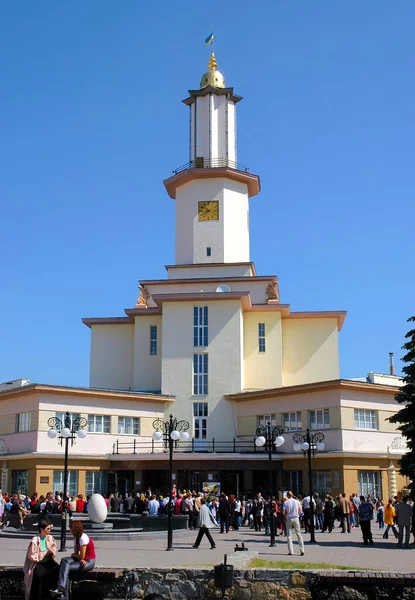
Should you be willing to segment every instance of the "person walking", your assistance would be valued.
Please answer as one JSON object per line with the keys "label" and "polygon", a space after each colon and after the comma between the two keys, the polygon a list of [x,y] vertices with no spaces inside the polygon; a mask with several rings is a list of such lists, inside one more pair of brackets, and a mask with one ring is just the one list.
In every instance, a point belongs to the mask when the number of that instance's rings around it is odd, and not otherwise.
{"label": "person walking", "polygon": [[398,538],[398,547],[402,547],[403,537],[405,532],[405,542],[404,547],[407,548],[409,547],[410,535],[410,529],[412,513],[412,507],[408,503],[408,497],[404,496],[401,501],[396,505],[395,510],[397,519],[397,523],[399,531]]}
{"label": "person walking", "polygon": [[351,499],[354,506],[355,523],[356,527],[359,527],[360,523],[359,522],[359,517],[358,510],[360,503],[360,499],[357,494],[353,493]]}
{"label": "person walking", "polygon": [[49,588],[55,585],[59,569],[59,565],[55,560],[57,548],[55,540],[51,534],[51,523],[45,517],[41,517],[38,524],[39,534],[32,538],[28,548],[24,565],[24,574],[25,596],[25,600],[41,600],[47,596]]}
{"label": "person walking", "polygon": [[373,519],[374,509],[373,504],[362,495],[360,498],[360,502],[358,511],[359,513],[359,519],[363,537],[363,545],[374,545],[371,529],[371,520]]}
{"label": "person walking", "polygon": [[384,521],[386,525],[385,531],[383,535],[383,539],[388,539],[389,530],[392,528],[393,533],[396,539],[398,539],[398,532],[395,526],[395,518],[396,514],[395,509],[393,505],[393,498],[390,498],[384,512]]}
{"label": "person walking", "polygon": [[351,530],[350,527],[350,502],[345,493],[343,493],[340,501],[341,515],[342,533],[346,533],[346,523],[347,525],[347,531],[349,534]]}
{"label": "person walking", "polygon": [[209,509],[206,504],[206,500],[203,496],[200,500],[200,507],[198,515],[198,525],[199,529],[197,537],[193,548],[198,548],[205,534],[211,544],[210,548],[212,549],[217,548],[210,532],[210,528],[219,525]]}
{"label": "person walking", "polygon": [[88,535],[84,533],[83,527],[81,521],[72,521],[70,531],[74,538],[74,553],[69,557],[64,557],[61,561],[56,589],[50,590],[49,592],[51,596],[62,597],[62,600],[69,600],[69,576],[71,572],[85,572],[92,571],[95,565],[95,560],[96,556],[94,542]]}
{"label": "person walking", "polygon": [[299,517],[302,512],[302,508],[298,500],[293,497],[293,494],[290,490],[287,494],[287,499],[283,504],[283,513],[286,519],[286,524],[288,548],[288,555],[293,555],[294,551],[292,537],[292,531],[294,528],[298,542],[300,551],[300,555],[304,555],[304,542],[301,533]]}

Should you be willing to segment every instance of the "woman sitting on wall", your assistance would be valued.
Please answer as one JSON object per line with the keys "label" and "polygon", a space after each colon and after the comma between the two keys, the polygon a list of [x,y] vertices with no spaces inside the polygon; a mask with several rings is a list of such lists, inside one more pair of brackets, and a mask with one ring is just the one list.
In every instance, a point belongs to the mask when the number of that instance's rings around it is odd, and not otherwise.
{"label": "woman sitting on wall", "polygon": [[48,592],[49,588],[56,585],[57,576],[59,567],[58,563],[54,560],[56,556],[56,542],[50,533],[51,529],[51,524],[46,518],[42,517],[38,522],[39,535],[35,536],[31,541],[28,549],[24,566],[24,573],[25,595],[26,600],[42,600],[49,597]]}
{"label": "woman sitting on wall", "polygon": [[60,596],[66,600],[69,600],[69,573],[82,571],[83,572],[92,571],[95,565],[95,559],[96,557],[94,543],[90,537],[84,533],[83,527],[81,521],[73,521],[70,530],[74,538],[74,552],[70,557],[66,557],[61,560],[57,585],[55,590],[50,590],[51,596]]}

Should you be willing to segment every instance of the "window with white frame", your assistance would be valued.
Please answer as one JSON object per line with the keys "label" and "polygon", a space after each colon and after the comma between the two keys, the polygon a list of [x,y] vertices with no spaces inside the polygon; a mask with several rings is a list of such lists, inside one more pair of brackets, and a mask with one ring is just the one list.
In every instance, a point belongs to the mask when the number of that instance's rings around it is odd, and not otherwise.
{"label": "window with white frame", "polygon": [[375,471],[365,470],[358,470],[358,491],[359,495],[367,496],[371,496],[374,498],[382,498],[381,474],[379,470]]}
{"label": "window with white frame", "polygon": [[202,346],[204,347],[208,345],[208,307],[202,307],[198,306],[194,308],[194,339],[193,346],[198,347]]}
{"label": "window with white frame", "polygon": [[193,354],[193,395],[206,395],[208,392],[208,354],[204,353],[198,354]]}
{"label": "window with white frame", "polygon": [[88,415],[88,432],[97,433],[110,433],[110,417],[107,415]]}
{"label": "window with white frame", "polygon": [[132,417],[118,416],[118,434],[123,435],[135,435],[140,436],[140,417]]}
{"label": "window with white frame", "polygon": [[291,412],[287,413],[283,413],[282,424],[285,431],[299,431],[302,429],[301,416],[301,412]]}
{"label": "window with white frame", "polygon": [[354,409],[354,420],[356,429],[373,430],[378,430],[378,413],[376,410],[360,409]]}
{"label": "window with white frame", "polygon": [[16,432],[26,432],[30,431],[31,425],[31,412],[24,412],[26,413],[22,413],[16,414]]}
{"label": "window with white frame", "polygon": [[[61,422],[63,427],[67,426],[65,422],[66,412],[56,412],[56,418],[60,419]],[[75,419],[80,417],[80,413],[70,413],[69,418],[70,420],[69,427],[71,430],[73,422]]]}
{"label": "window with white frame", "polygon": [[[76,497],[78,493],[78,470],[68,470],[67,475],[67,488],[69,496]],[[53,470],[53,493],[59,492],[62,493],[64,489],[64,470]]]}
{"label": "window with white frame", "polygon": [[193,411],[194,417],[207,417],[208,415],[208,403],[200,402],[195,402],[193,405]]}
{"label": "window with white frame", "polygon": [[329,409],[317,409],[309,411],[309,423],[310,429],[327,429],[330,427],[329,416]]}
{"label": "window with white frame", "polygon": [[257,415],[257,427],[262,426],[266,426],[269,421],[273,427],[276,425],[276,415],[274,414],[269,414],[267,415]]}
{"label": "window with white frame", "polygon": [[150,355],[157,355],[157,326],[151,324],[150,329]]}
{"label": "window with white frame", "polygon": [[323,470],[316,470],[312,472],[312,479],[313,491],[319,493],[320,497],[327,493],[331,493],[331,472]]}
{"label": "window with white frame", "polygon": [[264,352],[266,351],[265,336],[265,323],[258,323],[258,334],[259,352],[263,353]]}
{"label": "window with white frame", "polygon": [[85,492],[87,496],[96,493],[104,494],[108,493],[108,471],[102,471],[86,470],[86,483]]}

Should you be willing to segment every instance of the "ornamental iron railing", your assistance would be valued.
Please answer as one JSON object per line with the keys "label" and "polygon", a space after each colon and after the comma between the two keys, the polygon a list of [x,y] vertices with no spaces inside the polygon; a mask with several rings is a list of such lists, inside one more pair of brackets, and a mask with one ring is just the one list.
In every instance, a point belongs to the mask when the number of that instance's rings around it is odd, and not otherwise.
{"label": "ornamental iron railing", "polygon": [[200,169],[223,168],[230,168],[239,171],[247,173],[249,171],[248,167],[240,163],[230,160],[227,158],[212,158],[208,159],[203,157],[198,157],[191,161],[190,161],[174,170],[173,169],[173,174],[177,174],[185,170],[192,169]]}
{"label": "ornamental iron railing", "polygon": [[[214,438],[207,440],[193,438],[188,441],[181,441],[175,442],[175,451],[181,453],[223,453],[256,454],[261,455],[269,451],[263,448],[258,448],[255,444],[255,439],[252,440],[242,441],[235,438],[227,441],[221,441]],[[135,439],[132,441],[124,441],[117,439],[113,446],[112,454],[144,454],[167,453],[168,449],[163,441],[158,442],[153,439],[148,441]],[[277,451],[274,446],[272,453],[281,453],[280,449]]]}

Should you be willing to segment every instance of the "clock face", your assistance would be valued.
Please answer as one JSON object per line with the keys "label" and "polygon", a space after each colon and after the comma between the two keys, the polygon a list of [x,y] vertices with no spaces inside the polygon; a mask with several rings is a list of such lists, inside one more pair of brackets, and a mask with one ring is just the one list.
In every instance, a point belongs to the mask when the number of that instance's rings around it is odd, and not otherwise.
{"label": "clock face", "polygon": [[198,204],[198,215],[199,221],[219,220],[219,201],[200,201]]}

